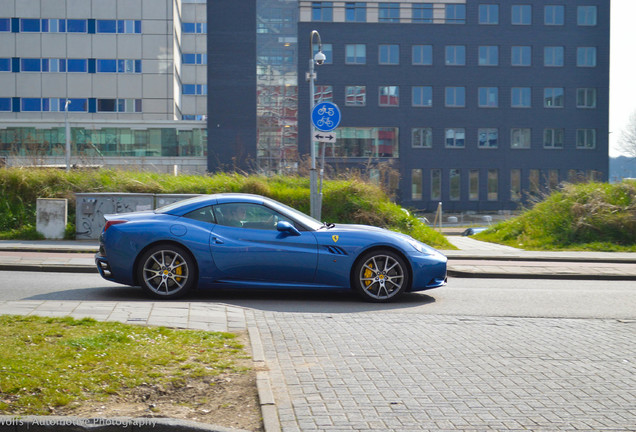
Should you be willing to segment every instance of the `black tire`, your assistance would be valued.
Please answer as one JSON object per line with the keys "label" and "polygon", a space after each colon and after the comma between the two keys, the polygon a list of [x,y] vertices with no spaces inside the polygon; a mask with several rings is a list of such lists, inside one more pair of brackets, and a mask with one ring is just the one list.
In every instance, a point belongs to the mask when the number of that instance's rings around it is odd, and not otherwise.
{"label": "black tire", "polygon": [[152,247],[143,254],[139,261],[137,271],[138,282],[147,294],[158,299],[174,299],[182,297],[189,293],[195,285],[196,273],[195,263],[190,253],[180,246],[169,244],[161,244]]}
{"label": "black tire", "polygon": [[401,256],[389,250],[377,250],[364,254],[357,262],[352,277],[352,286],[364,300],[377,303],[393,301],[410,288],[410,278],[408,268]]}

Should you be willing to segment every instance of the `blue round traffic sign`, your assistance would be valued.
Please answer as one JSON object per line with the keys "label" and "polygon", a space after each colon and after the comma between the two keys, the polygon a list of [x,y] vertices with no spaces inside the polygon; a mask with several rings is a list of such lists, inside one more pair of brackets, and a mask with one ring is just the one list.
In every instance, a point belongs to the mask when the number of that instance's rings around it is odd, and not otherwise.
{"label": "blue round traffic sign", "polygon": [[326,132],[331,131],[339,125],[341,118],[341,114],[337,105],[330,102],[322,102],[314,106],[311,117],[314,127],[320,131]]}

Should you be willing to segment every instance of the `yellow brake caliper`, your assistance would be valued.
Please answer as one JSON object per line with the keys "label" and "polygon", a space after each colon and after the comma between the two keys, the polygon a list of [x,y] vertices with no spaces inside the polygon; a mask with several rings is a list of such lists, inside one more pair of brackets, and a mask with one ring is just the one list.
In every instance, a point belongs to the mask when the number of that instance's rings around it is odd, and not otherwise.
{"label": "yellow brake caliper", "polygon": [[[371,278],[373,275],[373,273],[371,269],[373,267],[372,264],[369,264],[367,269],[365,270],[364,274],[364,278],[367,279]],[[367,287],[371,284],[371,281],[369,280],[365,280],[364,283]]]}
{"label": "yellow brake caliper", "polygon": [[[176,261],[175,263],[178,267],[175,270],[175,274],[178,275],[182,275],[182,269],[180,265],[179,267],[180,262]],[[182,281],[181,280],[181,278],[177,277],[176,280],[178,282]]]}

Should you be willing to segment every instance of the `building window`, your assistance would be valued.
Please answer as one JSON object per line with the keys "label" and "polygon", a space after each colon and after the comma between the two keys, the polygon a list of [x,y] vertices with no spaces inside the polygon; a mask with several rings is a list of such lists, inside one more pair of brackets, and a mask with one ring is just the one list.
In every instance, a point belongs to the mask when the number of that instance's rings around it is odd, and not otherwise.
{"label": "building window", "polygon": [[11,72],[11,68],[12,62],[10,58],[0,58],[0,72]]}
{"label": "building window", "polygon": [[498,201],[498,169],[488,169],[487,188],[487,197],[488,201]]}
{"label": "building window", "polygon": [[552,46],[548,47],[544,47],[544,66],[549,67],[560,67],[564,66],[564,47],[560,46]]}
{"label": "building window", "polygon": [[445,64],[448,66],[464,66],[466,63],[466,49],[464,45],[448,45],[445,50],[446,54],[445,59]]}
{"label": "building window", "polygon": [[465,4],[447,4],[445,9],[446,15],[446,24],[465,24],[466,20],[466,8]]}
{"label": "building window", "polygon": [[345,47],[345,64],[366,64],[366,44],[346,44]]}
{"label": "building window", "polygon": [[511,90],[511,107],[516,108],[531,108],[531,87],[513,87]]}
{"label": "building window", "polygon": [[182,22],[182,32],[188,34],[207,34],[207,23],[184,22]]}
{"label": "building window", "polygon": [[96,20],[96,33],[109,33],[130,34],[141,33],[141,20]]}
{"label": "building window", "polygon": [[461,107],[465,107],[465,87],[445,87],[445,107],[452,107],[456,108]]}
{"label": "building window", "polygon": [[490,108],[494,108],[498,107],[498,87],[479,87],[478,90],[478,101],[479,107]]}
{"label": "building window", "polygon": [[530,169],[529,172],[529,190],[532,195],[538,195],[540,191],[540,173],[538,169]]}
{"label": "building window", "polygon": [[129,59],[125,60],[109,59],[98,59],[96,62],[96,69],[98,73],[142,73],[141,64],[141,60],[137,60]]}
{"label": "building window", "polygon": [[544,140],[543,144],[544,148],[553,149],[562,149],[564,140],[564,130],[562,129],[546,128],[548,129],[544,129]]}
{"label": "building window", "polygon": [[400,23],[400,3],[396,2],[392,2],[390,3],[379,3],[378,8],[378,21],[382,23]]}
{"label": "building window", "polygon": [[326,146],[325,151],[325,157],[362,157],[366,158],[371,157],[394,158],[399,157],[398,137],[398,128],[371,128],[339,127],[336,131],[337,139],[335,144]]}
{"label": "building window", "polygon": [[316,21],[329,22],[333,21],[333,2],[312,2],[312,21]]}
{"label": "building window", "polygon": [[412,3],[412,23],[433,23],[433,3]]}
{"label": "building window", "polygon": [[564,5],[546,5],[544,9],[544,25],[564,25]]}
{"label": "building window", "polygon": [[577,67],[596,67],[596,47],[577,47]]}
{"label": "building window", "polygon": [[97,112],[110,112],[129,113],[142,112],[141,105],[142,107],[142,99],[97,99]]}
{"label": "building window", "polygon": [[316,85],[314,92],[314,103],[317,104],[323,102],[333,102],[333,85]]}
{"label": "building window", "polygon": [[484,149],[493,148],[498,148],[498,128],[478,128],[478,148]]}
{"label": "building window", "polygon": [[0,18],[0,32],[10,32],[11,30],[11,20],[8,18]]}
{"label": "building window", "polygon": [[432,107],[432,86],[412,86],[412,106],[417,107]]}
{"label": "building window", "polygon": [[499,23],[499,5],[495,4],[479,4],[479,24],[486,24],[493,25]]}
{"label": "building window", "polygon": [[207,63],[207,54],[186,53],[182,53],[182,63],[185,64],[206,65]]}
{"label": "building window", "polygon": [[511,131],[511,148],[516,149],[529,149],[531,146],[531,130],[528,128],[512,128]]}
{"label": "building window", "polygon": [[183,84],[182,87],[182,94],[185,95],[207,95],[207,85],[203,84]]}
{"label": "building window", "polygon": [[576,149],[596,149],[596,129],[577,129],[576,134]]}
{"label": "building window", "polygon": [[366,106],[366,86],[345,86],[345,106]]}
{"label": "building window", "polygon": [[445,131],[445,148],[465,148],[465,128],[446,128]]}
{"label": "building window", "polygon": [[521,197],[521,169],[511,169],[510,176],[510,201],[516,202],[520,201]]}
{"label": "building window", "polygon": [[22,58],[21,60],[20,58],[20,71],[25,72],[41,72],[41,59]]}
{"label": "building window", "polygon": [[469,172],[469,201],[479,201],[479,169],[470,169]]}
{"label": "building window", "polygon": [[441,169],[432,169],[430,173],[431,173],[431,200],[441,200],[441,192],[442,186],[441,184],[442,180],[442,176]]}
{"label": "building window", "polygon": [[432,148],[432,128],[411,128],[411,142],[413,148]]}
{"label": "building window", "polygon": [[4,97],[5,98],[0,98],[0,112],[7,112],[12,110],[12,98]]}
{"label": "building window", "polygon": [[21,111],[26,112],[42,112],[42,98],[21,98],[20,103],[21,101]]}
{"label": "building window", "polygon": [[399,65],[399,45],[393,44],[383,44],[379,46],[379,64],[384,65]]}
{"label": "building window", "polygon": [[544,107],[549,108],[564,108],[564,88],[544,88]]}
{"label": "building window", "polygon": [[422,169],[411,169],[411,200],[422,200],[422,183],[423,185]]}
{"label": "building window", "polygon": [[345,22],[366,22],[366,2],[346,2],[345,5]]}
{"label": "building window", "polygon": [[511,18],[511,23],[514,25],[532,25],[532,10],[531,5],[512,5],[511,12],[512,13]]}
{"label": "building window", "polygon": [[87,59],[67,59],[67,72],[80,72],[84,73],[88,71],[88,63]]}
{"label": "building window", "polygon": [[449,199],[452,201],[459,201],[461,193],[461,177],[459,169],[449,169]]}
{"label": "building window", "polygon": [[39,19],[24,18],[20,19],[20,31],[23,32],[40,32],[41,30],[41,20]]}
{"label": "building window", "polygon": [[379,106],[384,107],[399,107],[399,86],[379,86]]}
{"label": "building window", "polygon": [[412,65],[433,65],[432,50],[432,45],[412,45]]}
{"label": "building window", "polygon": [[511,46],[511,66],[520,66],[524,67],[531,66],[532,60],[531,56],[532,50],[530,46]]}
{"label": "building window", "polygon": [[72,33],[87,33],[88,23],[87,25],[87,20],[83,19],[67,19],[66,24],[67,32]]}
{"label": "building window", "polygon": [[61,33],[66,32],[66,19],[42,19],[42,32]]}
{"label": "building window", "polygon": [[553,190],[557,188],[559,183],[559,170],[554,169],[550,169],[549,171],[548,169],[548,186],[550,190]]}
{"label": "building window", "polygon": [[42,72],[50,72],[55,73],[62,72],[66,72],[66,59],[42,59]]}
{"label": "building window", "polygon": [[596,94],[597,96],[596,88],[577,88],[577,108],[596,108]]}
{"label": "building window", "polygon": [[498,66],[498,46],[479,46],[478,50],[479,54],[479,58],[478,62],[479,66]]}
{"label": "building window", "polygon": [[577,6],[577,25],[582,26],[597,26],[597,6]]}

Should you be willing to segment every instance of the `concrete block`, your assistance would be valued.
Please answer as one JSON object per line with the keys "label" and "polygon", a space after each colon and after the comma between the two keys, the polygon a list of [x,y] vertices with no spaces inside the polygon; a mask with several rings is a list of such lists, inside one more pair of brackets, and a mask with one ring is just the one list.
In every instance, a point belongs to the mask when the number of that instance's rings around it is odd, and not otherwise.
{"label": "concrete block", "polygon": [[42,234],[48,239],[63,239],[67,223],[68,213],[68,199],[60,199],[38,198],[36,207],[37,209],[37,215],[36,228],[38,232]]}

